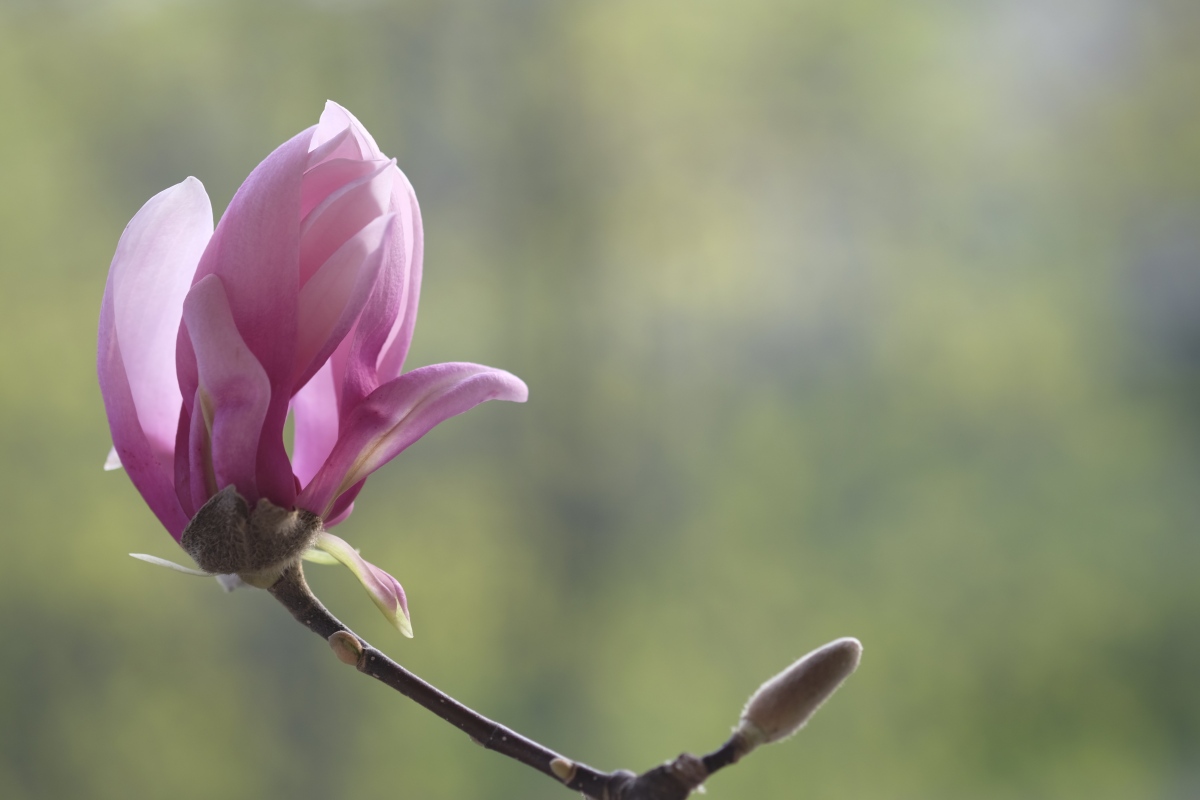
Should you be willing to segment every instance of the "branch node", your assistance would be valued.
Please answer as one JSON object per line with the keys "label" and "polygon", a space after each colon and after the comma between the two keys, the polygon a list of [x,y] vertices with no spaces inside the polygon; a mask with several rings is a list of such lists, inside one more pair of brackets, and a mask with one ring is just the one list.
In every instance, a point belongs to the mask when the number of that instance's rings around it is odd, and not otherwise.
{"label": "branch node", "polygon": [[682,753],[668,766],[671,773],[677,777],[681,783],[693,789],[703,784],[709,773],[701,759],[689,753]]}
{"label": "branch node", "polygon": [[357,637],[346,631],[335,631],[327,640],[336,657],[343,663],[357,667],[363,654],[364,650],[362,643]]}
{"label": "branch node", "polygon": [[569,783],[575,778],[577,771],[577,765],[573,762],[560,756],[551,760],[550,764],[550,768],[554,775],[564,783]]}

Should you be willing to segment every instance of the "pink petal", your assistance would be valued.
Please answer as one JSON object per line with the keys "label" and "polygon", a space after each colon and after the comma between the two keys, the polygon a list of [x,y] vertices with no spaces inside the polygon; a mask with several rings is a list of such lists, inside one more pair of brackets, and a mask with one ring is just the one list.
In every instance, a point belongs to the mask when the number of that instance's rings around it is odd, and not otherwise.
{"label": "pink petal", "polygon": [[308,169],[304,176],[300,213],[301,219],[307,217],[311,211],[333,192],[343,186],[360,180],[372,174],[378,169],[380,162],[376,160],[361,160],[346,158],[335,158]]}
{"label": "pink petal", "polygon": [[302,288],[298,303],[298,329],[297,358],[293,381],[293,386],[302,386],[329,357],[357,320],[377,280],[386,255],[386,247],[395,218],[389,215],[374,219],[336,251]]}
{"label": "pink petal", "polygon": [[408,223],[404,230],[406,266],[405,277],[407,282],[402,310],[391,335],[380,356],[379,371],[381,383],[392,380],[400,375],[411,343],[417,315],[422,273],[423,249],[423,229],[419,206],[414,190],[405,176],[402,188],[398,187],[393,196],[393,207],[406,208],[409,212],[400,217]]}
{"label": "pink petal", "polygon": [[300,268],[298,285],[302,287],[339,247],[361,230],[366,224],[387,212],[394,173],[392,162],[374,162],[375,170],[366,176],[339,188],[328,196],[306,216],[300,226]]}
{"label": "pink petal", "polygon": [[331,363],[327,362],[293,398],[291,403],[294,419],[295,434],[292,460],[293,470],[302,487],[310,482],[326,459],[337,441],[339,422],[337,395]]}
{"label": "pink petal", "polygon": [[149,199],[127,227],[118,245],[109,274],[115,331],[142,430],[165,466],[171,462],[181,397],[175,374],[174,339],[180,323],[183,301],[202,253],[212,233],[212,210],[202,184],[193,177]]}
{"label": "pink petal", "polygon": [[381,384],[398,377],[410,344],[415,323],[421,276],[421,228],[419,212],[411,186],[401,171],[397,170],[391,201],[391,210],[398,215],[399,224],[393,229],[387,263],[355,329],[353,343],[345,363],[345,376],[341,394],[343,413],[347,414]]}
{"label": "pink petal", "polygon": [[318,126],[313,129],[314,133],[309,145],[309,153],[307,164],[310,170],[329,160],[342,159],[357,161],[363,160],[363,154],[350,130],[344,129],[337,131],[330,131],[329,139],[320,136],[322,129]]}
{"label": "pink petal", "polygon": [[353,509],[357,497],[365,485],[367,479],[365,478],[355,484],[336,498],[329,512],[325,527],[331,528],[343,521],[349,516]]}
{"label": "pink petal", "polygon": [[[211,468],[216,483],[209,490],[219,490],[231,485],[252,505],[259,497],[257,478],[257,457],[259,441],[271,396],[271,387],[269,377],[239,333],[222,280],[217,275],[209,275],[198,281],[188,294],[184,304],[184,320],[196,357],[199,379],[198,397],[193,405],[193,419],[202,417],[211,451]],[[193,461],[193,486],[196,480],[196,465]],[[192,440],[195,447],[197,435],[193,432]]]}
{"label": "pink petal", "polygon": [[192,177],[160,193],[145,204],[123,232],[110,269],[101,313],[97,368],[116,451],[134,483],[168,530],[178,537],[181,511],[173,491],[166,491],[172,480],[173,452],[181,402],[174,366],[174,337],[179,324],[183,299],[212,230],[211,206],[201,183]]}
{"label": "pink petal", "polygon": [[[324,522],[325,529],[329,529],[339,524],[349,517],[355,507],[352,501],[345,504],[343,508],[340,497],[331,513],[330,518]],[[348,492],[342,495],[343,498],[352,492]]]}
{"label": "pink petal", "polygon": [[123,466],[145,501],[171,535],[178,540],[189,520],[189,515],[184,512],[175,493],[173,482],[142,431],[137,418],[135,403],[126,378],[120,351],[116,344],[116,337],[112,335],[111,306],[106,291],[106,300],[102,308],[98,361],[101,389],[116,450]]}
{"label": "pink petal", "polygon": [[363,125],[347,110],[333,101],[327,101],[313,138],[311,147],[314,149],[344,131],[348,131],[358,145],[363,158],[381,158],[382,154],[375,141]]}
{"label": "pink petal", "polygon": [[[299,245],[299,213],[302,178],[308,162],[308,146],[314,131],[312,127],[280,146],[258,165],[235,194],[200,262],[196,280],[215,273],[221,279],[236,329],[270,380],[270,400],[258,445],[257,484],[262,496],[285,508],[294,505],[295,485],[282,437],[291,395],[297,320]],[[195,358],[182,341],[177,351],[180,386],[186,401],[196,387]]]}
{"label": "pink petal", "polygon": [[177,465],[182,459],[187,467],[185,474],[188,480],[185,497],[181,498],[181,502],[192,516],[213,496],[218,493],[219,488],[213,465],[210,421],[206,421],[203,409],[202,390],[197,388],[192,405],[193,412],[189,418],[188,440],[186,448],[177,458]]}
{"label": "pink petal", "polygon": [[[196,390],[182,407],[176,436],[174,482],[175,493],[186,517],[190,520],[207,499],[207,495],[202,496],[198,505],[192,493],[191,466],[192,416],[189,408],[195,401]],[[186,335],[181,334],[181,338],[187,339]]]}
{"label": "pink petal", "polygon": [[375,604],[390,622],[406,636],[412,638],[412,630],[405,592],[399,582],[390,574],[368,562],[346,542],[333,534],[322,532],[314,545],[319,549],[333,556],[350,569],[362,584]]}
{"label": "pink petal", "polygon": [[441,422],[487,400],[500,399],[525,402],[528,392],[524,382],[505,371],[470,363],[446,363],[419,368],[379,387],[351,413],[342,426],[337,443],[322,468],[297,498],[297,505],[325,517],[329,514],[337,497],[373,472]]}

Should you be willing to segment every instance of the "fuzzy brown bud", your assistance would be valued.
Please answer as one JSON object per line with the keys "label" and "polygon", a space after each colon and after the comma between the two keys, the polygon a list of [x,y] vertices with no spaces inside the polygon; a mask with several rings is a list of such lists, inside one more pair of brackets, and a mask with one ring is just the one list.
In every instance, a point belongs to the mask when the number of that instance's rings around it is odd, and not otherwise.
{"label": "fuzzy brown bud", "polygon": [[862,644],[855,638],[841,638],[814,650],[762,685],[748,701],[740,719],[737,731],[744,739],[749,749],[786,738],[797,732],[857,667],[861,658]]}
{"label": "fuzzy brown bud", "polygon": [[236,574],[248,584],[261,588],[270,587],[288,566],[296,562],[304,551],[309,548],[324,528],[320,517],[302,509],[285,510],[262,498],[251,511],[246,500],[230,485],[210,498],[195,515],[183,532],[180,543],[201,569],[211,574]]}

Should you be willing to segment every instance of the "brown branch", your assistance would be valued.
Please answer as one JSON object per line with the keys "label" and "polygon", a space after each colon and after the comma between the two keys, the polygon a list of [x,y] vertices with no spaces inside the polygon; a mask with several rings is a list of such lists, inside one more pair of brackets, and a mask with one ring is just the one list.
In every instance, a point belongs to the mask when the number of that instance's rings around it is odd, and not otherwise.
{"label": "brown branch", "polygon": [[[745,719],[724,746],[701,758],[686,753],[639,776],[623,769],[608,774],[567,758],[474,711],[415,675],[363,640],[331,614],[309,590],[299,563],[287,569],[269,591],[298,621],[329,642],[338,658],[404,695],[466,733],[475,742],[552,777],[566,787],[596,800],[684,800],[715,771],[734,763],[760,743],[775,739],[761,737],[762,731]],[[815,701],[804,720],[844,678],[844,674]],[[789,668],[791,673],[814,656],[834,646],[828,645]],[[773,684],[767,682],[756,697]],[[747,731],[760,738],[754,741]]]}

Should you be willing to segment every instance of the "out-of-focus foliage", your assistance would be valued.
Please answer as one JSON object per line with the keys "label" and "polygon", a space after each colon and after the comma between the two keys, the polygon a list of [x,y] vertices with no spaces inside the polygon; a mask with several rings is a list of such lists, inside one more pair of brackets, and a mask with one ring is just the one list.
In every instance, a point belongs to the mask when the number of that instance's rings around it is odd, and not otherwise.
{"label": "out-of-focus foliage", "polygon": [[413,669],[487,714],[595,766],[636,768],[719,744],[757,683],[806,650],[840,635],[858,635],[867,647],[861,670],[798,738],[760,753],[709,782],[712,798],[1185,798],[1200,794],[1200,55],[1200,6],[1189,0],[1017,0],[998,4],[861,0],[390,2],[6,0],[0,6],[0,476],[5,524],[0,583],[0,798],[565,798],[550,780],[475,747],[451,727],[343,667],[262,592],[233,593],[128,559],[129,550],[181,557],[122,474],[100,471],[109,440],[93,372],[95,322],[108,263],[123,225],[149,196],[193,173],[222,209],[242,178],[276,144],[315,121],[327,96],[354,110],[411,178],[422,201],[428,239],[423,304],[411,364],[470,359],[510,369],[531,385],[527,407],[492,404],[442,426],[373,479],[343,531],[409,589],[417,639],[394,637],[346,573],[309,568],[326,604]]}

